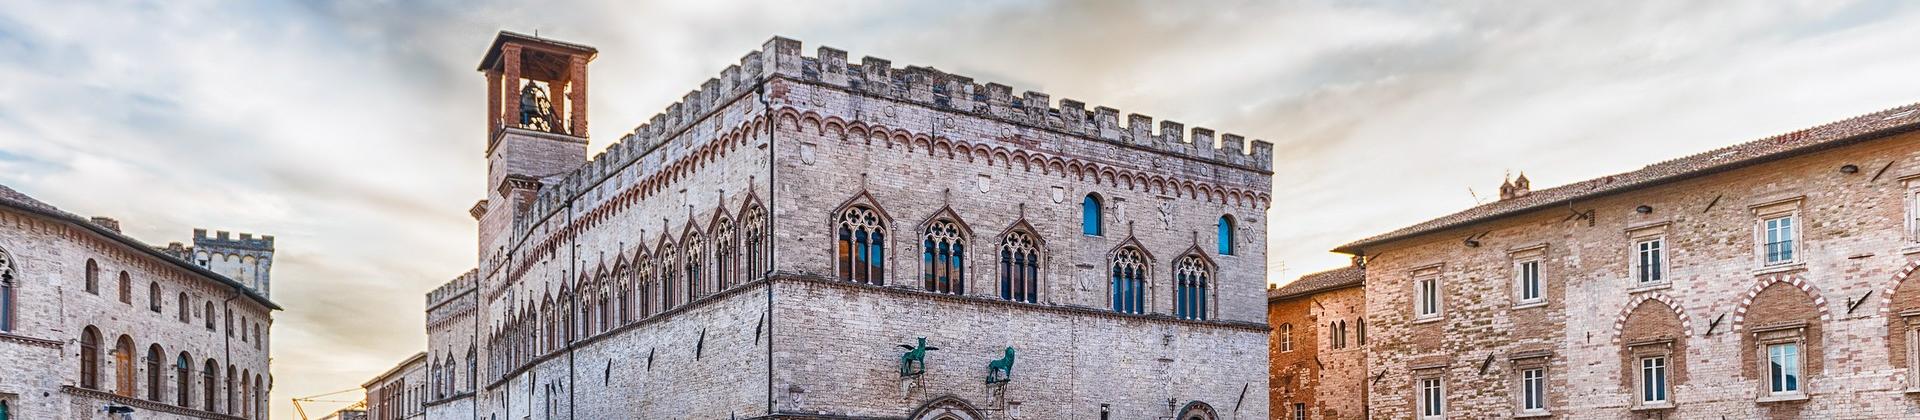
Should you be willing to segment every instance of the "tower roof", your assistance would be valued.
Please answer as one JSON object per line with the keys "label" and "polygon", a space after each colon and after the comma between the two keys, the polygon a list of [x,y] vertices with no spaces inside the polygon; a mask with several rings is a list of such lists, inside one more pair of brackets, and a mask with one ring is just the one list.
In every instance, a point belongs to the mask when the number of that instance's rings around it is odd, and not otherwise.
{"label": "tower roof", "polygon": [[509,42],[513,42],[555,52],[571,54],[584,55],[589,61],[597,55],[597,49],[590,46],[555,40],[503,30],[493,40],[477,70],[484,71],[497,65],[503,45]]}

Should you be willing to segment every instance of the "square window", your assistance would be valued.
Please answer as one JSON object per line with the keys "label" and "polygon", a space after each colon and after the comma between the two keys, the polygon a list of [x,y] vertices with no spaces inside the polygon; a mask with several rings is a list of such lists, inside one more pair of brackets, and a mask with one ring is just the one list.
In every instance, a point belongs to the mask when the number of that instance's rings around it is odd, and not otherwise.
{"label": "square window", "polygon": [[1636,242],[1634,246],[1635,251],[1634,268],[1634,277],[1640,285],[1644,285],[1657,283],[1665,281],[1665,271],[1666,263],[1664,238],[1654,238]]}
{"label": "square window", "polygon": [[1423,378],[1418,380],[1419,395],[1418,399],[1419,409],[1419,419],[1445,419],[1445,399],[1443,386],[1440,378]]}
{"label": "square window", "polygon": [[1793,214],[1765,219],[1763,223],[1763,261],[1765,265],[1778,265],[1792,263],[1795,259],[1796,220]]}
{"label": "square window", "polygon": [[1543,293],[1543,281],[1541,269],[1541,264],[1539,260],[1531,260],[1518,263],[1515,268],[1516,278],[1516,293],[1517,299],[1520,304],[1539,302],[1544,300]]}

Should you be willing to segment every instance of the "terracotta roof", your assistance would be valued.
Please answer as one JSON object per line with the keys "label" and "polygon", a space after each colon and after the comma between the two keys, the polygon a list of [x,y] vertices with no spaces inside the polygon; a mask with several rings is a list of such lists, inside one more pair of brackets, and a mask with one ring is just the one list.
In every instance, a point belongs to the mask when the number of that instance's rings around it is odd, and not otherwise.
{"label": "terracotta roof", "polygon": [[591,59],[597,55],[597,49],[589,46],[502,30],[497,35],[491,44],[477,70],[484,71],[494,66],[494,61],[498,59],[501,45],[509,41],[515,41],[544,46],[562,51],[582,54]]}
{"label": "terracotta roof", "polygon": [[1362,254],[1368,246],[1544,208],[1567,205],[1576,200],[1639,189],[1801,155],[1910,131],[1920,128],[1920,104],[1911,104],[1822,125],[1653,164],[1637,170],[1532,192],[1527,195],[1480,205],[1463,211],[1336,247],[1333,251],[1351,254]]}
{"label": "terracotta roof", "polygon": [[1364,285],[1364,270],[1354,265],[1343,268],[1319,272],[1305,275],[1296,280],[1276,289],[1268,290],[1268,300],[1283,299],[1354,286]]}
{"label": "terracotta roof", "polygon": [[66,212],[4,185],[0,185],[0,207],[10,207],[73,224],[156,258],[197,274],[222,283],[254,301],[274,310],[284,309],[265,297],[256,293],[242,284],[223,275],[180,259],[166,252],[165,248],[156,248],[116,231],[99,225],[83,217]]}

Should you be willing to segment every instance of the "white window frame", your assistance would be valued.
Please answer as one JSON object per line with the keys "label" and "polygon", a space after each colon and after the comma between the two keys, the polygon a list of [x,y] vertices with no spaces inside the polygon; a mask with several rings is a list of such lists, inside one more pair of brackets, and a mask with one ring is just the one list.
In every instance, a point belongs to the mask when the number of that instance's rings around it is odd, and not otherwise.
{"label": "white window frame", "polygon": [[1920,174],[1913,174],[1900,179],[1906,183],[1906,188],[1903,195],[1903,201],[1906,209],[1905,226],[1906,240],[1909,247],[1920,246]]}
{"label": "white window frame", "polygon": [[[1520,370],[1520,398],[1519,413],[1524,414],[1543,414],[1548,412],[1548,388],[1547,367],[1537,367],[1527,368]],[[1538,406],[1532,406],[1537,400]]]}
{"label": "white window frame", "polygon": [[1308,415],[1305,404],[1297,402],[1291,404],[1293,416],[1292,418],[1296,420],[1308,420]]}
{"label": "white window frame", "polygon": [[[1438,319],[1444,316],[1444,285],[1437,272],[1429,272],[1425,273],[1416,273],[1413,278],[1414,296],[1414,316],[1416,321]],[[1426,283],[1432,282],[1430,286]]]}
{"label": "white window frame", "polygon": [[[1420,420],[1442,420],[1446,418],[1447,405],[1445,381],[1439,376],[1417,377],[1414,382],[1414,389],[1416,393],[1416,418]],[[1435,410],[1429,412],[1429,407]]]}
{"label": "white window frame", "polygon": [[[1632,245],[1632,270],[1630,276],[1634,280],[1636,287],[1642,287],[1667,283],[1669,274],[1670,247],[1666,242],[1666,237],[1662,235],[1636,239]],[[1652,258],[1656,260],[1649,266],[1646,260],[1649,253],[1653,254]],[[1650,280],[1642,274],[1650,269],[1654,275]]]}
{"label": "white window frame", "polygon": [[[1671,396],[1672,360],[1669,354],[1658,354],[1654,355],[1645,355],[1636,357],[1635,391],[1637,403],[1643,407],[1662,406],[1671,405],[1672,395]],[[1660,396],[1656,399],[1649,394],[1649,390],[1657,390]],[[1658,386],[1648,384],[1649,380],[1658,378]],[[1650,374],[1657,371],[1657,375]]]}
{"label": "white window frame", "polygon": [[[1514,280],[1514,292],[1515,306],[1522,306],[1546,302],[1546,279],[1543,259],[1535,257],[1519,260],[1513,264]],[[1526,296],[1530,285],[1534,296]],[[1531,279],[1532,285],[1527,284]]]}
{"label": "white window frame", "polygon": [[[1758,244],[1760,248],[1762,266],[1770,267],[1794,264],[1799,260],[1801,243],[1800,234],[1804,229],[1797,212],[1792,212],[1765,216],[1760,219]],[[1774,244],[1782,244],[1787,258],[1773,259],[1781,252],[1775,252]],[[1784,230],[1786,238],[1776,241],[1775,230]]]}
{"label": "white window frame", "polygon": [[[1766,380],[1769,395],[1774,396],[1794,395],[1803,393],[1804,378],[1800,345],[1796,342],[1787,342],[1763,345],[1763,349],[1767,356],[1767,362]],[[1776,376],[1774,366],[1783,366]],[[1791,378],[1783,382],[1782,378]]]}
{"label": "white window frame", "polygon": [[1280,348],[1282,353],[1292,352],[1294,350],[1293,341],[1293,326],[1289,323],[1283,323],[1280,328],[1277,328],[1280,336]]}

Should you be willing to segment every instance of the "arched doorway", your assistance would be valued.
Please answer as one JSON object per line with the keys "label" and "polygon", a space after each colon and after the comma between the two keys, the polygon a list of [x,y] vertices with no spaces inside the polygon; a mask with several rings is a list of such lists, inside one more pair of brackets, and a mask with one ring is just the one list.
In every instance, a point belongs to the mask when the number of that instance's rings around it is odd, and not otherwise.
{"label": "arched doorway", "polygon": [[965,400],[951,395],[947,395],[932,400],[913,411],[908,418],[915,420],[985,420],[986,418],[981,412]]}
{"label": "arched doorway", "polygon": [[1218,420],[1217,414],[1213,408],[1206,403],[1199,401],[1192,401],[1185,405],[1179,412],[1175,418],[1179,420]]}

